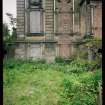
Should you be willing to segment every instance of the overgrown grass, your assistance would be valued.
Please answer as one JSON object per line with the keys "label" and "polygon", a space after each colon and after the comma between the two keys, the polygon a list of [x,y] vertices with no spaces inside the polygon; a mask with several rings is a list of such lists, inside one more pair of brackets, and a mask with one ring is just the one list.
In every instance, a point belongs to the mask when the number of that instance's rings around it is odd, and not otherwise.
{"label": "overgrown grass", "polygon": [[93,71],[89,71],[89,69],[95,64],[91,64],[83,61],[76,60],[66,64],[64,63],[55,63],[49,64],[43,61],[36,61],[26,60],[28,61],[20,60],[7,60],[9,61],[4,61],[4,67],[3,76],[4,80],[3,81],[4,85],[3,83],[4,90],[3,88],[4,96],[4,105],[96,105],[97,90],[98,84],[98,83],[101,79],[102,74],[101,73],[101,69]]}

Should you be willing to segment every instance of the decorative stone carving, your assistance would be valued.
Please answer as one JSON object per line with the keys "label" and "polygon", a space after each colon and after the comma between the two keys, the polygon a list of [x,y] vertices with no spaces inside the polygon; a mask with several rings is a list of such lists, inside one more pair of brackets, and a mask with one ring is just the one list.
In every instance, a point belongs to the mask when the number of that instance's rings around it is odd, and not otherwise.
{"label": "decorative stone carving", "polygon": [[58,26],[58,31],[57,29],[58,33],[72,33],[72,20],[73,16],[72,18],[72,12],[71,7],[72,9],[72,4],[71,0],[60,0],[61,2],[57,5],[58,11],[58,18],[57,16],[58,20],[57,22]]}

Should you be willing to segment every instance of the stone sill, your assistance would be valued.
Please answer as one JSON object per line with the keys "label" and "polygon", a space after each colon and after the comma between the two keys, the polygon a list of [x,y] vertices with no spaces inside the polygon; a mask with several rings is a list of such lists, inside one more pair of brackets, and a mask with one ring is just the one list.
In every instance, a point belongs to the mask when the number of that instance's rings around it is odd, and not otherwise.
{"label": "stone sill", "polygon": [[41,41],[43,40],[39,41],[27,40],[18,40],[14,41],[7,43],[10,44],[23,43],[57,43],[57,41],[51,40]]}

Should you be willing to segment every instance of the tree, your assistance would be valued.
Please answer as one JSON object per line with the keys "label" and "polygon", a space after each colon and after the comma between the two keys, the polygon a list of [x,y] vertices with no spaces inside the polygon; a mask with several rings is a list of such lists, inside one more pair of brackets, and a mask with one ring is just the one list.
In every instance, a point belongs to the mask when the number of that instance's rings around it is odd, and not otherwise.
{"label": "tree", "polygon": [[10,37],[10,32],[8,31],[10,31],[7,24],[5,23],[3,23],[3,59],[4,57],[7,53],[9,49],[8,42],[10,41],[11,35]]}
{"label": "tree", "polygon": [[16,18],[13,17],[13,14],[9,13],[7,13],[5,14],[9,17],[10,21],[10,25],[12,26],[12,38],[13,40],[16,36]]}
{"label": "tree", "polygon": [[5,14],[9,17],[10,21],[10,24],[12,28],[12,34],[10,34],[10,32],[8,31],[10,31],[7,24],[5,22],[3,25],[3,48],[4,56],[6,53],[7,57],[7,59],[10,55],[13,56],[12,52],[13,54],[14,52],[13,48],[14,50],[14,48],[11,43],[11,41],[13,41],[15,39],[16,35],[16,18],[13,17],[13,14],[9,13],[7,13]]}
{"label": "tree", "polygon": [[10,36],[10,32],[8,31],[10,31],[7,24],[5,23],[3,23],[3,40],[4,42],[9,40]]}
{"label": "tree", "polygon": [[7,17],[8,16],[10,20],[10,24],[11,26],[16,28],[16,18],[13,17],[13,14],[9,13],[6,13]]}

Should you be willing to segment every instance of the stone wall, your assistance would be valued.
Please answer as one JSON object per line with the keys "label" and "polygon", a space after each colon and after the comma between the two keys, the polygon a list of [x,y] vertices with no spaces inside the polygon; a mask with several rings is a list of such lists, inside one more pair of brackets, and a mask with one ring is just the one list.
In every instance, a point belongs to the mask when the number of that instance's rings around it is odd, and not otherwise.
{"label": "stone wall", "polygon": [[49,61],[53,61],[55,59],[56,55],[56,44],[50,43],[34,43],[28,42],[30,43],[26,42],[28,43],[17,43],[16,45],[15,54],[15,58],[31,59],[35,60],[36,59],[45,59]]}
{"label": "stone wall", "polygon": [[54,0],[45,0],[45,15],[44,13],[45,17],[45,34],[46,32],[45,36],[45,40],[54,40]]}
{"label": "stone wall", "polygon": [[73,4],[71,0],[70,2],[64,1],[60,1],[62,2],[56,1],[56,7],[55,11],[56,15],[56,30],[57,36],[58,46],[57,44],[58,48],[58,56],[62,57],[63,58],[70,58],[71,56],[71,51],[72,53],[71,49],[72,43],[71,45],[72,41],[73,27]]}
{"label": "stone wall", "polygon": [[[72,1],[69,3],[66,2],[68,1],[61,1],[61,3],[60,3],[57,1],[52,0],[48,0],[42,1],[43,6],[42,12],[43,12],[41,16],[43,21],[42,20],[41,26],[44,28],[43,33],[44,31],[44,36],[32,35],[34,36],[27,36],[28,28],[29,30],[28,23],[28,15],[29,11],[28,6],[28,0],[17,0],[17,16],[20,21],[17,26],[18,26],[17,28],[18,38],[23,35],[25,36],[25,39],[22,41],[26,41],[26,39],[29,43],[30,44],[26,44],[20,43],[17,47],[15,51],[16,53],[16,57],[27,58],[45,58],[51,60],[51,59],[55,59],[56,56],[70,57],[71,51],[70,52],[71,48],[71,37],[67,34],[71,34],[73,33],[72,26],[73,22],[72,24],[73,19],[72,14]],[[59,43],[57,44],[56,44],[48,42],[49,41],[55,41]],[[33,43],[32,45],[31,41],[39,42],[39,44]],[[55,33],[59,33],[59,36],[56,36]],[[44,44],[40,43],[40,41],[45,42]],[[25,22],[24,24],[20,24],[22,23],[21,22]],[[57,31],[53,30],[56,28]],[[57,13],[57,8],[59,9]],[[56,21],[56,20],[60,20],[61,21]],[[67,53],[65,52],[62,51],[67,51]],[[63,24],[60,23],[64,22],[63,23]],[[54,38],[57,37],[56,39]],[[20,39],[22,39],[21,37]]]}
{"label": "stone wall", "polygon": [[[29,11],[28,6],[28,0],[17,0],[17,37],[19,40],[23,40],[23,42],[18,42],[15,52],[15,57],[18,58],[25,58],[29,59],[30,58],[34,59],[41,58],[47,59],[49,61],[56,59],[54,58],[59,56],[65,58],[69,58],[73,55],[74,51],[74,49],[76,53],[76,48],[72,47],[74,46],[72,42],[80,37],[85,35],[86,32],[90,32],[92,30],[91,25],[91,13],[90,6],[88,6],[88,13],[86,10],[86,5],[84,5],[82,6],[80,12],[81,12],[80,16],[81,15],[80,21],[75,19],[74,20],[74,28],[75,30],[73,32],[73,12],[74,14],[73,8],[73,4],[72,0],[68,3],[66,0],[61,0],[59,3],[59,0],[41,0],[43,1],[42,3],[41,16],[42,19],[41,24],[43,35],[37,35],[35,34],[31,36],[29,35],[28,37],[27,34],[29,29],[28,24],[28,15]],[[102,25],[101,18],[102,14],[101,11],[102,7],[100,3],[99,2],[94,10],[94,24],[93,31],[95,36],[100,35],[101,37],[102,31]],[[77,32],[80,32],[81,35],[77,36],[73,34]],[[77,17],[79,18],[79,14],[75,12],[75,16],[78,15]]]}
{"label": "stone wall", "polygon": [[85,19],[86,15],[86,4],[84,3],[80,8],[80,32],[82,36],[84,36],[86,32],[86,17]]}
{"label": "stone wall", "polygon": [[83,34],[83,36],[87,33],[92,33],[94,37],[102,38],[102,2],[100,1],[91,1],[90,4],[86,4],[86,2],[84,2],[80,8],[80,13],[81,17],[80,24],[81,22],[80,26],[80,31],[82,36]]}
{"label": "stone wall", "polygon": [[95,30],[93,30],[95,37],[103,38],[102,37],[102,3],[100,2],[95,3],[96,7],[94,9],[94,25],[93,29]]}
{"label": "stone wall", "polygon": [[25,44],[21,43],[17,44],[16,45],[15,54],[15,58],[25,58],[26,56],[25,52],[26,54],[25,49]]}

